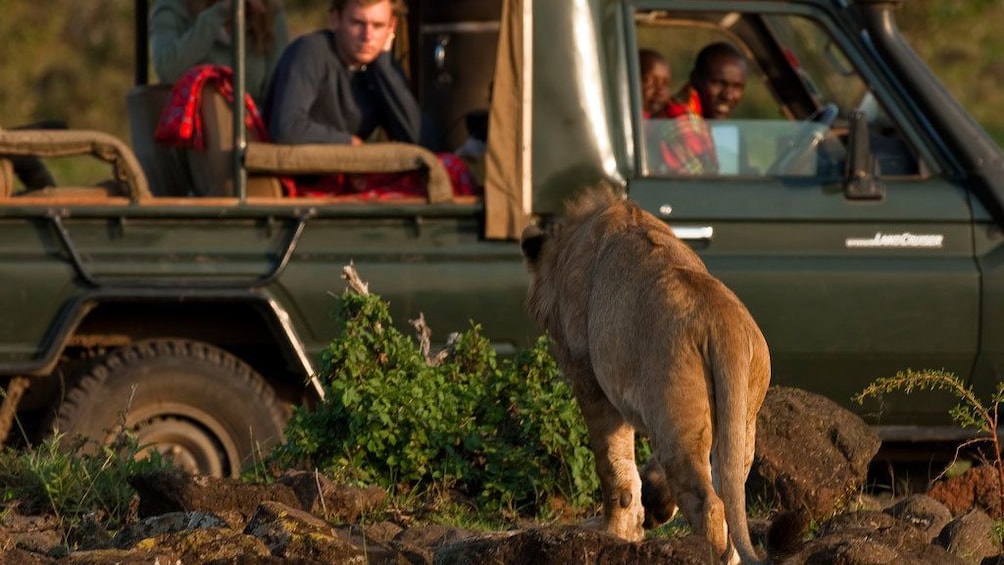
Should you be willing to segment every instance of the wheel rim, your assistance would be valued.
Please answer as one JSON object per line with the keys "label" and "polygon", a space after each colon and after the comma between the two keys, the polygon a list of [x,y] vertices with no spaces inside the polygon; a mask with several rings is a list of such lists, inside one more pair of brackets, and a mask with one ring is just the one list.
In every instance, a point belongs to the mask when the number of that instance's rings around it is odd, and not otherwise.
{"label": "wheel rim", "polygon": [[172,418],[158,418],[132,426],[139,445],[144,446],[137,452],[136,459],[148,457],[154,450],[174,465],[192,474],[208,475],[222,478],[228,470],[224,468],[226,456],[212,436],[193,422]]}
{"label": "wheel rim", "polygon": [[174,464],[190,473],[218,477],[235,477],[240,471],[239,450],[234,438],[213,416],[184,405],[162,404],[155,407],[139,408],[128,413],[125,424],[135,434],[140,450],[136,455],[137,459],[143,458],[155,450],[163,456],[169,457]]}

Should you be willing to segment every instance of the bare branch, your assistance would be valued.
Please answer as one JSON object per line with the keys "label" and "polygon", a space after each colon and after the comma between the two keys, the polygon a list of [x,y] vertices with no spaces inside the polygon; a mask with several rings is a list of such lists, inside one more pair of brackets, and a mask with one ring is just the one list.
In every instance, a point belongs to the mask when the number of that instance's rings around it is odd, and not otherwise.
{"label": "bare branch", "polygon": [[362,296],[369,296],[368,283],[363,282],[360,278],[352,262],[342,268],[342,278],[346,280],[349,288],[354,292]]}
{"label": "bare branch", "polygon": [[424,314],[420,313],[419,318],[415,320],[409,320],[410,324],[414,327],[418,335],[420,352],[425,360],[428,366],[435,366],[439,364],[430,357],[431,343],[431,329],[427,324],[424,318]]}

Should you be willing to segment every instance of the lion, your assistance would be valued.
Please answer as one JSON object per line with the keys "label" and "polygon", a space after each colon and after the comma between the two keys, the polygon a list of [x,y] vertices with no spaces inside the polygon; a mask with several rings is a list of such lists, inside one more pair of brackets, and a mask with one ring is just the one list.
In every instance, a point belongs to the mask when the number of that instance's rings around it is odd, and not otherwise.
{"label": "lion", "polygon": [[675,236],[665,223],[615,193],[610,185],[601,184],[568,203],[564,217],[545,227],[531,225],[522,232],[520,244],[530,278],[526,310],[551,337],[556,361],[571,385],[587,425],[603,496],[603,526],[609,533],[631,542],[642,539],[645,514],[641,498],[642,483],[634,453],[635,431],[649,434],[655,465],[645,471],[664,483],[658,491],[671,516],[678,506],[694,531],[708,540],[722,560],[755,563],[758,559],[748,531],[744,486],[753,460],[756,418],[771,378],[768,342],[741,300],[709,271],[694,251]]}

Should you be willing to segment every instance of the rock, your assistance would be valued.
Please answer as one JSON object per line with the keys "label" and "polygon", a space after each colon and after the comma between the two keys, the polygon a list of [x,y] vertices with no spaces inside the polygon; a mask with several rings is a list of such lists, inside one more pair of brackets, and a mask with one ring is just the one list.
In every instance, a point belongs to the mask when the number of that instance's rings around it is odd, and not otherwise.
{"label": "rock", "polygon": [[[22,563],[51,562],[46,560],[65,556],[69,551],[59,530],[59,521],[52,516],[24,516],[14,511],[6,510],[0,513],[0,563]],[[4,557],[8,554],[15,555],[31,555],[42,561],[24,560]],[[24,509],[24,506],[15,505],[14,508]]]}
{"label": "rock", "polygon": [[151,471],[131,476],[129,482],[139,496],[138,514],[142,518],[172,512],[184,512],[198,510],[214,513],[224,518],[235,528],[241,528],[263,500],[276,501],[296,508],[300,507],[297,497],[291,488],[283,484],[264,485],[247,483],[233,479],[223,479],[204,476],[192,476],[178,469],[167,469]]}
{"label": "rock", "polygon": [[96,517],[93,513],[86,514],[79,524],[71,527],[67,533],[67,544],[79,550],[87,550],[107,547],[112,537],[106,528]]}
{"label": "rock", "polygon": [[467,539],[444,545],[435,552],[434,561],[439,565],[478,565],[482,563],[515,564],[533,563],[537,565],[563,565],[569,563],[594,564],[625,564],[672,563],[678,565],[704,565],[716,563],[712,548],[705,539],[692,535],[676,539],[659,539],[638,543],[625,542],[601,531],[570,526],[536,528],[509,533],[494,534]]}
{"label": "rock", "polygon": [[394,538],[393,542],[413,546],[437,548],[444,545],[469,539],[475,536],[473,532],[443,525],[432,525],[428,526],[411,528],[402,531]]}
{"label": "rock", "polygon": [[980,508],[992,517],[998,518],[1002,517],[998,474],[995,467],[984,465],[972,468],[958,476],[936,481],[928,491],[928,495],[945,505],[951,512],[953,516],[959,516],[966,513],[973,508]]}
{"label": "rock", "polygon": [[13,548],[7,549],[0,545],[0,562],[21,565],[48,565],[58,563],[55,559],[43,556],[37,553],[28,551],[18,548]]}
{"label": "rock", "polygon": [[434,554],[437,549],[445,545],[474,537],[472,532],[453,527],[442,525],[429,525],[403,529],[388,544],[408,559],[408,563],[435,563]]}
{"label": "rock", "polygon": [[[301,510],[275,502],[269,501],[261,503],[243,532],[262,541],[272,555],[285,558],[313,559],[330,563],[362,563],[366,561],[364,551],[337,535],[331,525],[321,519]],[[330,561],[334,557],[338,557],[338,561]]]}
{"label": "rock", "polygon": [[781,562],[785,565],[803,565],[818,564],[839,565],[873,565],[909,563],[913,565],[964,565],[963,561],[940,547],[928,544],[920,531],[908,523],[883,512],[864,511],[839,514],[821,526],[816,538],[806,543],[800,551]]}
{"label": "rock", "polygon": [[199,511],[191,512],[171,512],[142,519],[137,523],[128,524],[119,530],[106,546],[122,549],[127,549],[132,547],[142,540],[193,529],[210,528],[221,528],[229,526],[226,522],[214,514]]}
{"label": "rock", "polygon": [[754,463],[747,483],[747,493],[763,493],[770,500],[776,500],[782,509],[806,514],[810,519],[821,520],[846,507],[866,479],[869,465],[881,444],[877,435],[859,417],[825,397],[794,388],[774,386],[769,389],[758,416]]}
{"label": "rock", "polygon": [[923,494],[914,494],[899,501],[885,510],[885,512],[918,528],[923,534],[925,539],[929,542],[935,538],[952,519],[952,515],[948,508],[933,498]]}
{"label": "rock", "polygon": [[893,540],[895,545],[926,543],[922,533],[908,523],[884,512],[870,511],[844,512],[835,516],[819,527],[817,538],[835,534],[846,535],[854,535],[860,537],[880,537],[886,541]]}
{"label": "rock", "polygon": [[380,543],[389,543],[394,540],[397,536],[407,531],[401,526],[395,523],[387,521],[382,521],[365,526],[365,537],[375,540]]}
{"label": "rock", "polygon": [[22,532],[13,535],[10,539],[13,547],[19,549],[50,557],[57,558],[65,556],[68,552],[68,549],[57,531],[49,530]]}
{"label": "rock", "polygon": [[1001,552],[1001,547],[994,542],[994,522],[987,513],[979,509],[974,509],[952,521],[943,528],[937,538],[936,543],[970,564],[980,564],[984,558],[995,556]]}
{"label": "rock", "polygon": [[174,565],[175,561],[171,560],[172,556],[167,554],[142,550],[98,549],[94,550],[75,552],[60,561],[58,565],[147,565],[159,563],[165,565]]}
{"label": "rock", "polygon": [[[161,535],[141,541],[136,545],[136,549],[155,552],[159,555],[168,555],[167,563],[204,563],[219,560],[234,562],[240,562],[247,558],[258,558],[269,557],[271,553],[263,540],[225,527],[220,528],[199,528]],[[160,563],[166,563],[161,558]]]}
{"label": "rock", "polygon": [[360,517],[377,511],[386,505],[387,494],[384,489],[374,486],[360,488],[333,483],[318,472],[292,471],[284,474],[278,479],[277,483],[289,486],[298,500],[301,509],[335,522],[350,523],[358,521]]}

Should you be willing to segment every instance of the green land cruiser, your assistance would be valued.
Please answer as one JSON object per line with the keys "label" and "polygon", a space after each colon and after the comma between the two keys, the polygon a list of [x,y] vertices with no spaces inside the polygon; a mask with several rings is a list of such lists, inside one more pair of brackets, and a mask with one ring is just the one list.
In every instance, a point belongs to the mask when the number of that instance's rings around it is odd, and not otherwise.
{"label": "green land cruiser", "polygon": [[[234,174],[223,181],[206,172],[176,178],[149,135],[167,87],[147,84],[146,0],[139,0],[136,85],[121,105],[131,120],[131,145],[95,131],[0,131],[0,325],[0,441],[34,441],[55,429],[105,439],[120,417],[146,442],[200,473],[233,476],[257,448],[279,440],[291,405],[321,401],[312,377],[334,331],[331,291],[340,292],[342,267],[352,261],[402,325],[423,311],[438,341],[476,320],[502,353],[527,345],[539,333],[522,311],[527,281],[516,239],[532,219],[557,213],[567,196],[603,178],[669,224],[746,303],[768,338],[773,358],[773,383],[820,392],[862,413],[886,440],[957,439],[962,432],[948,424],[948,396],[900,397],[858,408],[849,399],[871,381],[907,368],[942,368],[957,373],[984,395],[997,388],[1004,363],[1004,171],[1001,150],[941,85],[900,35],[893,15],[903,2],[888,0],[464,0],[412,0],[401,56],[430,125],[428,149],[449,151],[463,143],[465,118],[488,115],[484,197],[452,197],[432,153],[416,146],[359,148],[283,147],[226,134],[226,117],[217,120]],[[642,119],[638,50],[651,47],[666,55],[681,85],[700,46],[722,39],[738,47],[750,62],[746,96],[733,119],[709,121],[721,165],[716,175],[682,176],[661,173],[647,147],[661,128]],[[430,197],[377,202],[285,197],[255,187],[285,173],[359,170],[362,162],[375,169],[425,168]],[[27,153],[52,158],[82,152],[114,164],[110,183],[26,191],[10,178],[9,158]],[[194,183],[209,184],[214,197],[195,197]]]}

